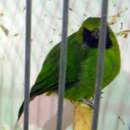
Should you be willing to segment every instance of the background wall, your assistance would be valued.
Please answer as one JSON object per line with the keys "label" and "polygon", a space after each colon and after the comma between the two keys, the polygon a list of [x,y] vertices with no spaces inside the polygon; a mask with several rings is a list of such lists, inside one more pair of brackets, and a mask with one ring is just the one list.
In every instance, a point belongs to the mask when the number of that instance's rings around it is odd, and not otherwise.
{"label": "background wall", "polygon": [[[24,77],[24,52],[25,44],[24,46],[25,24],[25,1],[13,0],[14,1],[6,0],[1,0],[0,3],[0,129],[11,129],[16,122],[17,114],[18,110],[23,99]],[[129,114],[130,106],[130,90],[129,86],[130,82],[130,64],[129,60],[130,52],[130,34],[123,30],[130,30],[130,7],[129,9],[130,1],[128,0],[111,0],[109,4],[109,15],[108,20],[112,28],[116,35],[120,45],[121,50],[122,64],[121,71],[117,78],[109,85],[110,87],[105,90],[102,98],[100,118],[99,125],[99,129],[112,130],[123,130],[129,130],[130,120]],[[31,86],[35,81],[36,77],[45,58],[50,49],[57,43],[61,40],[62,6],[62,1],[54,0],[39,0],[33,1],[32,16],[32,41],[31,64]],[[31,118],[30,123],[31,129],[37,128],[45,129],[49,130],[47,123],[50,122],[54,125],[55,116],[56,110],[56,96],[52,97],[39,96],[35,101],[31,103]],[[69,26],[68,35],[76,31],[80,26],[84,19],[90,16],[100,16],[101,0],[92,0],[94,1],[86,0],[70,0],[69,17]],[[64,117],[70,119],[64,126],[68,126],[72,123],[73,108],[72,104],[66,101],[67,107],[69,106],[69,111],[64,112],[71,116]]]}

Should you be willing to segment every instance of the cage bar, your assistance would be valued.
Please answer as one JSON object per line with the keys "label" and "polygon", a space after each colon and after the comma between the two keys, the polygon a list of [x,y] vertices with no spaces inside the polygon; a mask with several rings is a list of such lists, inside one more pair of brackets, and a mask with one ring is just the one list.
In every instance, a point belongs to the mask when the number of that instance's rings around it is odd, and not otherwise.
{"label": "cage bar", "polygon": [[25,39],[25,77],[24,75],[25,79],[24,78],[25,82],[24,97],[24,130],[28,130],[29,128],[29,94],[30,78],[30,61],[31,53],[30,55],[31,51],[31,15],[32,1],[30,0],[26,0],[26,24],[25,22],[26,26]]}
{"label": "cage bar", "polygon": [[68,14],[69,0],[64,0],[63,3],[63,11],[62,26],[62,40],[60,46],[60,61],[59,65],[60,63],[59,72],[59,79],[58,94],[58,104],[57,119],[56,130],[61,130],[62,128],[62,121],[63,111],[64,91],[65,87],[66,73],[67,56],[67,38],[68,22]]}
{"label": "cage bar", "polygon": [[96,74],[96,82],[95,84],[96,90],[94,104],[94,110],[93,119],[92,126],[92,130],[97,130],[98,124],[99,109],[100,107],[100,96],[101,92],[100,88],[102,85],[103,76],[104,72],[104,58],[105,46],[106,40],[107,26],[107,22],[108,6],[108,0],[102,0],[102,4],[101,17],[101,25],[99,39],[99,43],[98,54],[96,70],[97,71]]}

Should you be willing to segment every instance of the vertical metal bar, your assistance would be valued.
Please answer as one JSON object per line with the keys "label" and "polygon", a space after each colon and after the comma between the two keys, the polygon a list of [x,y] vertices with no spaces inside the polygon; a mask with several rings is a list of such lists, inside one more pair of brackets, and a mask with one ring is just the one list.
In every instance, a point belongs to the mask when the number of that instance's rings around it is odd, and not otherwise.
{"label": "vertical metal bar", "polygon": [[99,44],[98,55],[97,62],[97,66],[96,70],[97,68],[96,79],[96,91],[94,105],[94,110],[93,119],[92,126],[92,130],[97,130],[98,124],[98,119],[100,104],[100,88],[102,85],[103,76],[104,72],[104,59],[105,45],[106,41],[107,25],[107,20],[108,4],[108,0],[102,0],[102,5],[101,20],[101,24],[100,33]]}
{"label": "vertical metal bar", "polygon": [[58,105],[57,120],[56,130],[61,130],[62,128],[62,122],[63,108],[64,92],[65,87],[66,73],[67,56],[67,38],[68,22],[68,14],[69,0],[64,0],[63,5],[63,15],[62,30],[62,41],[60,47],[61,47],[60,50],[60,61],[59,76],[59,86],[58,95],[59,93],[58,100]]}
{"label": "vertical metal bar", "polygon": [[30,0],[26,0],[26,30],[25,34],[26,32],[25,36],[26,34],[25,39],[25,45],[26,43],[25,48],[25,77],[24,81],[25,79],[25,82],[24,86],[25,84],[24,99],[24,103],[25,101],[24,106],[24,130],[28,130],[29,128],[29,94],[30,78],[30,55],[31,51],[30,53],[31,49],[31,13],[32,1]]}

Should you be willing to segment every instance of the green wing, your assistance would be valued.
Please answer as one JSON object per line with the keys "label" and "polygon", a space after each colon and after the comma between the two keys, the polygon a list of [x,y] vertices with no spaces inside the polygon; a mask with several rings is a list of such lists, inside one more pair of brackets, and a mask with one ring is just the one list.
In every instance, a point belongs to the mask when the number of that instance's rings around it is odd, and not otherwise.
{"label": "green wing", "polygon": [[39,74],[34,85],[31,90],[30,97],[34,97],[43,93],[47,91],[49,91],[55,89],[55,88],[58,83],[58,77],[59,69],[58,71],[59,63],[59,45],[60,44],[56,45],[48,55],[44,63],[43,64],[43,65]]}
{"label": "green wing", "polygon": [[[37,78],[35,83],[31,90],[30,96],[33,97],[48,91],[56,90],[58,86],[59,67],[60,52],[60,44],[57,44],[48,55]],[[67,62],[66,83],[66,87],[72,86],[70,85],[78,81],[78,76],[80,69],[80,60],[82,60],[82,57],[83,51],[80,43],[77,43],[78,39],[77,41],[76,36],[77,34],[76,33],[72,35],[68,38],[68,45],[67,58]]]}

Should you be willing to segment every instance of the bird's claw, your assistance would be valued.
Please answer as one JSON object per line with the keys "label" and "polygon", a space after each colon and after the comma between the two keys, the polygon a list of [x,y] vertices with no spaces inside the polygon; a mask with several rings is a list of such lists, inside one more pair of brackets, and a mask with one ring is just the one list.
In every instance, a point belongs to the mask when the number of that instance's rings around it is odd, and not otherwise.
{"label": "bird's claw", "polygon": [[83,99],[83,103],[89,106],[94,109],[94,101],[93,100],[89,100]]}
{"label": "bird's claw", "polygon": [[[84,99],[82,100],[84,104],[88,105],[89,106],[94,109],[94,101],[95,97],[92,97],[94,98],[87,100],[88,99]],[[101,91],[101,95],[100,98],[104,98],[102,96],[103,92],[104,91]]]}

